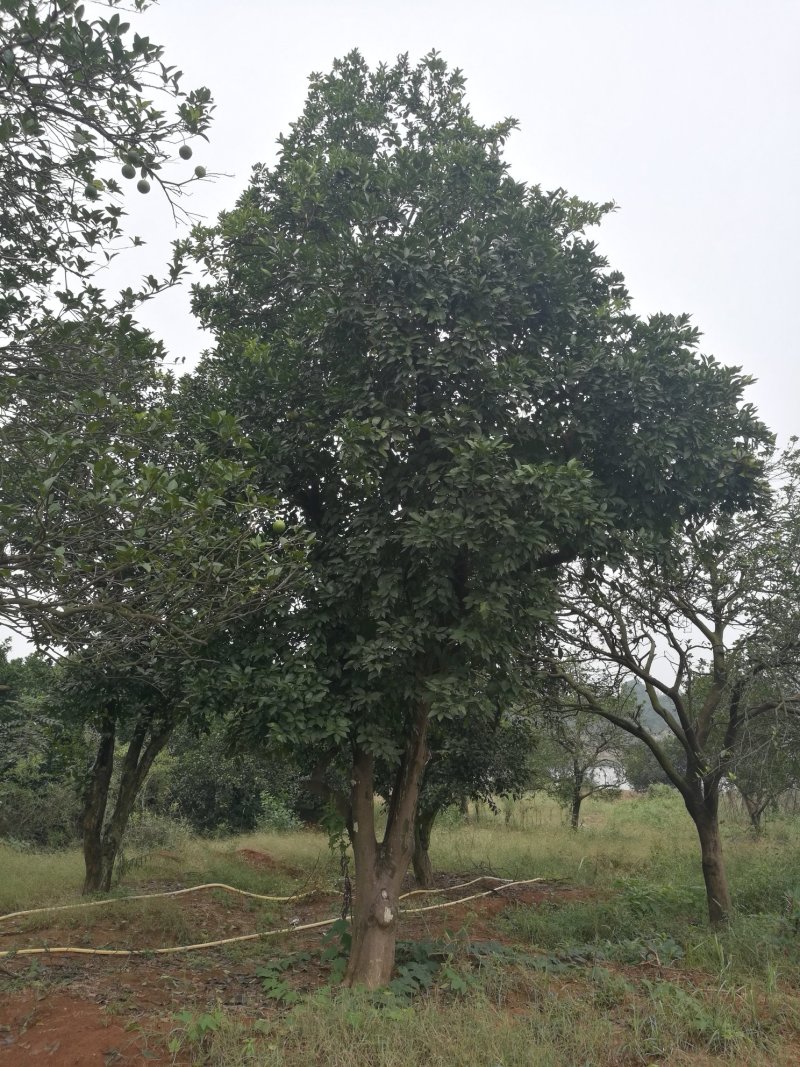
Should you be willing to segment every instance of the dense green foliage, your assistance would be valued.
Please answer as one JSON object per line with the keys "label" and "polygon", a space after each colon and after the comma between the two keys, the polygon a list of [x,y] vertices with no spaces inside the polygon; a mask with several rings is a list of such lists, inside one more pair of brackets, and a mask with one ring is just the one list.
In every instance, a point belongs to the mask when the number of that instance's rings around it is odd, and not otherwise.
{"label": "dense green foliage", "polygon": [[585,231],[599,222],[605,209],[512,180],[501,153],[513,122],[483,128],[469,115],[462,77],[433,55],[414,68],[406,59],[371,72],[355,53],[312,81],[306,109],[282,142],[277,166],[260,168],[236,208],[197,238],[197,252],[214,278],[194,298],[201,321],[217,335],[217,348],[201,371],[240,416],[262,464],[263,480],[314,533],[314,588],[289,620],[283,647],[243,652],[243,661],[263,672],[252,729],[294,737],[353,738],[375,752],[401,751],[418,701],[429,702],[435,716],[464,715],[491,701],[492,687],[473,685],[476,668],[507,683],[512,649],[535,636],[549,609],[552,565],[563,559],[608,553],[620,528],[666,527],[675,517],[749,497],[753,462],[747,448],[765,432],[741,397],[743,378],[696,352],[697,333],[685,320],[659,316],[645,323],[631,314],[621,277],[610,271]]}

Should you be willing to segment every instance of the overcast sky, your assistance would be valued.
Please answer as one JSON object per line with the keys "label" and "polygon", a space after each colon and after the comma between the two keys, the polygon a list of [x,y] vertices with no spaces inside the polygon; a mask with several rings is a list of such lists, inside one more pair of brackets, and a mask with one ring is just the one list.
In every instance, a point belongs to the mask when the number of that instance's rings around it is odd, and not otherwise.
{"label": "overcast sky", "polygon": [[[703,349],[759,378],[749,395],[781,440],[800,430],[800,358],[797,329],[800,238],[799,0],[530,0],[526,2],[313,0],[268,3],[254,0],[164,0],[137,21],[185,73],[185,86],[208,84],[218,104],[209,146],[195,143],[195,162],[227,174],[193,195],[193,208],[209,218],[234,202],[255,162],[274,159],[277,135],[301,112],[309,73],[329,69],[334,58],[358,47],[372,64],[407,51],[415,59],[433,48],[466,73],[472,111],[485,123],[513,114],[521,124],[506,150],[515,178],[619,206],[596,235],[611,264],[625,274],[639,313],[688,311],[704,334]],[[205,343],[190,323],[185,296],[155,304],[148,318],[175,354],[192,362]],[[150,196],[147,203],[151,251],[157,251],[151,227],[158,216]],[[164,216],[159,232],[174,233]]]}

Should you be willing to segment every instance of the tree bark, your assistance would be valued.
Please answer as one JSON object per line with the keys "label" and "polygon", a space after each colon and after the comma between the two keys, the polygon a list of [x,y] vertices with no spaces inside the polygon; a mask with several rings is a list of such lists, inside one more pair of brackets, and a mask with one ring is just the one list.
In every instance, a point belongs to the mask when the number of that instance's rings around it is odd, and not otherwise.
{"label": "tree bark", "polygon": [[581,805],[584,798],[582,793],[584,774],[575,761],[573,761],[573,776],[571,806],[571,829],[576,832],[579,827]]}
{"label": "tree bark", "polygon": [[706,892],[709,920],[712,926],[720,926],[729,922],[732,906],[725,867],[718,818],[718,806],[713,800],[703,805],[701,810],[689,808],[697,830],[700,842],[703,874]]}
{"label": "tree bark", "polygon": [[102,721],[100,741],[84,794],[81,825],[85,871],[85,877],[82,891],[84,895],[99,891],[103,880],[102,837],[111,778],[113,772],[115,745],[115,723],[110,716]]}
{"label": "tree bark", "polygon": [[580,812],[583,797],[579,786],[573,790],[571,808],[571,829],[576,832],[579,828]]}
{"label": "tree bark", "polygon": [[164,728],[153,733],[145,744],[150,725],[145,723],[136,727],[123,760],[119,785],[111,817],[106,821],[109,788],[113,763],[114,741],[113,724],[110,739],[110,757],[106,735],[102,737],[94,767],[89,795],[92,802],[86,807],[91,813],[90,819],[84,818],[84,840],[85,876],[83,893],[108,892],[111,887],[114,871],[120,848],[136,799],[157,755],[165,746],[171,733],[171,728]]}
{"label": "tree bark", "polygon": [[417,811],[414,828],[414,849],[412,859],[413,872],[418,885],[422,888],[430,888],[433,884],[433,871],[429,853],[431,833],[434,822],[438,813],[435,809],[426,811]]}
{"label": "tree bark", "polygon": [[386,829],[381,843],[376,840],[374,813],[374,759],[361,749],[356,751],[353,765],[350,832],[355,864],[355,877],[351,952],[344,978],[344,985],[375,989],[388,985],[393,971],[397,935],[400,888],[414,851],[414,825],[416,808],[427,755],[428,708],[421,702],[416,711],[412,732],[395,780],[388,809]]}

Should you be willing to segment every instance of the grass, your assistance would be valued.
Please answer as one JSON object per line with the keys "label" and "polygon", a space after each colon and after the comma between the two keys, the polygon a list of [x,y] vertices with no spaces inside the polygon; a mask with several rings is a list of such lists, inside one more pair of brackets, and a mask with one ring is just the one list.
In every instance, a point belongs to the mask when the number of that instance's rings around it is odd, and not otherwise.
{"label": "grass", "polygon": [[[562,1065],[747,1064],[787,1067],[800,1061],[800,837],[797,818],[775,818],[763,840],[752,838],[739,812],[725,811],[723,833],[736,913],[728,930],[714,934],[707,925],[696,835],[678,797],[668,796],[586,802],[582,830],[572,833],[554,804],[534,797],[508,806],[498,814],[474,807],[467,822],[447,812],[433,832],[433,867],[465,876],[488,871],[514,878],[541,878],[566,887],[535,905],[512,903],[487,917],[475,903],[479,933],[464,932],[425,973],[425,946],[418,947],[425,982],[375,997],[335,987],[329,965],[304,964],[297,976],[288,963],[279,976],[300,993],[289,998],[251,989],[249,1008],[241,1013],[198,995],[182,994],[174,1006],[168,1045],[176,1062],[236,1067],[244,1065],[358,1067]],[[223,882],[264,894],[336,888],[338,870],[323,834],[306,831],[207,841],[182,837],[168,850],[152,852],[129,867],[117,892],[123,895],[148,887]],[[154,945],[198,940],[206,920],[264,930],[286,920],[285,908],[211,894],[204,909],[169,899],[125,904],[61,916],[60,926],[89,941],[93,931],[105,941],[135,937]],[[0,911],[76,899],[82,867],[77,851],[34,855],[0,845]],[[258,962],[297,950],[292,938],[282,938],[267,949],[235,946],[210,956],[161,958],[158,970],[227,967],[253,975]],[[241,850],[268,854],[269,865],[254,868]],[[47,928],[48,916],[27,921],[30,934]],[[152,1041],[163,1043],[163,1025]],[[485,942],[487,925],[496,941]]]}

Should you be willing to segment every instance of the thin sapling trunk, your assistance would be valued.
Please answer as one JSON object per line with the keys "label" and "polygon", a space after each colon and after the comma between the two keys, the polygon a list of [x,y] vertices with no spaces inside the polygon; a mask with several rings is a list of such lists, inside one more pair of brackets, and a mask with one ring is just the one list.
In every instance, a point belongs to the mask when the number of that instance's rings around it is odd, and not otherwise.
{"label": "thin sapling trunk", "polygon": [[437,809],[417,811],[414,828],[414,849],[412,859],[412,864],[415,878],[418,885],[422,888],[430,888],[433,884],[433,871],[429,853],[432,828],[438,813]]}

